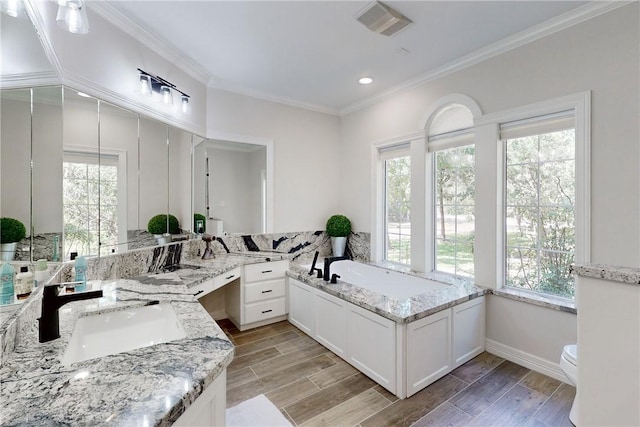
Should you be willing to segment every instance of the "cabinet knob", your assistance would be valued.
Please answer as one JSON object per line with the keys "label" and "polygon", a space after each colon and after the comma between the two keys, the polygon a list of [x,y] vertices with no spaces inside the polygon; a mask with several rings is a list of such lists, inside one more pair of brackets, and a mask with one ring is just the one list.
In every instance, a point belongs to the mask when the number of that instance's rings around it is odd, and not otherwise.
{"label": "cabinet knob", "polygon": [[274,311],[271,309],[263,311],[262,310],[262,314],[268,313]]}
{"label": "cabinet knob", "polygon": [[268,290],[261,291],[262,294],[268,293],[273,291],[270,289]]}
{"label": "cabinet knob", "polygon": [[269,273],[273,271],[271,270],[266,270],[262,271],[263,275],[265,273]]}

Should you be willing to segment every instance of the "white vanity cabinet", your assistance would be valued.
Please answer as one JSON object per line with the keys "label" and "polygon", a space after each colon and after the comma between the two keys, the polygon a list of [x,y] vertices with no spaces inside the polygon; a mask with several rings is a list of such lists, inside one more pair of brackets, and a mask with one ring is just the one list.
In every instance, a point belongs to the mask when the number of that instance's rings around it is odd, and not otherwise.
{"label": "white vanity cabinet", "polygon": [[227,313],[230,319],[241,331],[286,319],[287,308],[286,293],[286,272],[289,266],[288,259],[254,264],[248,264],[243,267],[242,280],[238,283],[233,284],[227,289],[226,296]]}
{"label": "white vanity cabinet", "polygon": [[221,427],[226,425],[226,368],[202,393],[185,411],[173,424],[174,427],[210,427],[219,426]]}
{"label": "white vanity cabinet", "polygon": [[199,298],[208,294],[220,288],[237,279],[241,277],[241,271],[240,267],[237,267],[225,273],[224,273],[199,284],[192,289],[193,295]]}
{"label": "white vanity cabinet", "polygon": [[345,360],[389,391],[401,398],[409,397],[442,377],[463,363],[484,351],[485,329],[485,297],[476,298],[409,323],[398,323],[389,319],[289,277],[288,286],[289,321],[324,346]]}

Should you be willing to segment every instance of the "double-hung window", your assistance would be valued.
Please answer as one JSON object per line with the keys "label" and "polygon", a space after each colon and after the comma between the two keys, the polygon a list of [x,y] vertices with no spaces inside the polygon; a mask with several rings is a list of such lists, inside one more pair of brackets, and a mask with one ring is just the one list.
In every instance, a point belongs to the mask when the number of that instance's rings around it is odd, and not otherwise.
{"label": "double-hung window", "polygon": [[504,155],[504,261],[505,286],[572,299],[576,288],[568,267],[575,261],[576,245],[576,139],[574,112],[571,110],[500,125],[500,134]]}
{"label": "double-hung window", "polygon": [[380,158],[383,163],[384,185],[384,260],[407,265],[411,264],[411,205],[411,164],[409,143],[380,149]]}
{"label": "double-hung window", "polygon": [[459,276],[474,277],[474,247],[475,213],[474,205],[475,189],[475,151],[472,113],[463,105],[452,105],[440,111],[430,126],[428,137],[428,149],[432,159],[433,181],[433,219],[432,230],[434,250],[433,270]]}

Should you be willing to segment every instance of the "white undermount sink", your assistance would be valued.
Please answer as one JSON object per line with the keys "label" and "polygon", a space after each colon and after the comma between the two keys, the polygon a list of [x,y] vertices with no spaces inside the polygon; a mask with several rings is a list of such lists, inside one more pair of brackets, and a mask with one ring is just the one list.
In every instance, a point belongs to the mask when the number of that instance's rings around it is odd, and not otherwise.
{"label": "white undermount sink", "polygon": [[159,304],[132,308],[82,317],[78,319],[73,333],[62,359],[62,364],[66,366],[77,362],[120,353],[171,341],[186,337],[186,333],[170,303]]}

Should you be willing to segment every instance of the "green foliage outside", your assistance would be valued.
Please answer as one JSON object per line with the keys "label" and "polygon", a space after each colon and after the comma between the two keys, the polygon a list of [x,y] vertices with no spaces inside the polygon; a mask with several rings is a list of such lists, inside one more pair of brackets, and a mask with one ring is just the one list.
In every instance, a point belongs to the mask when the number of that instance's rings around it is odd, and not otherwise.
{"label": "green foliage outside", "polygon": [[72,251],[82,255],[108,254],[118,243],[118,168],[114,165],[91,163],[85,163],[73,161],[69,162],[64,161],[63,166],[63,207],[64,229],[64,252],[67,259]]}
{"label": "green foliage outside", "polygon": [[508,286],[570,298],[574,297],[575,287],[573,278],[569,272],[569,267],[575,260],[575,158],[575,134],[574,129],[541,135],[507,140],[505,144],[507,165],[506,206],[506,277]]}
{"label": "green foliage outside", "polygon": [[180,232],[179,223],[176,217],[170,214],[160,214],[151,218],[148,223],[147,229],[149,233],[156,235],[164,234],[166,233],[173,234],[177,234]]}
{"label": "green foliage outside", "polygon": [[329,236],[334,237],[347,237],[351,232],[351,223],[349,219],[343,215],[332,215],[328,220],[326,224],[326,231]]}
{"label": "green foliage outside", "polygon": [[411,197],[410,175],[411,173],[410,164],[410,156],[405,156],[385,161],[385,179],[386,217],[387,238],[386,247],[386,260],[408,265],[410,264],[411,237],[410,211]]}
{"label": "green foliage outside", "polygon": [[5,217],[0,219],[0,243],[4,244],[9,243],[19,242],[26,237],[26,228],[22,222],[13,218]]}

